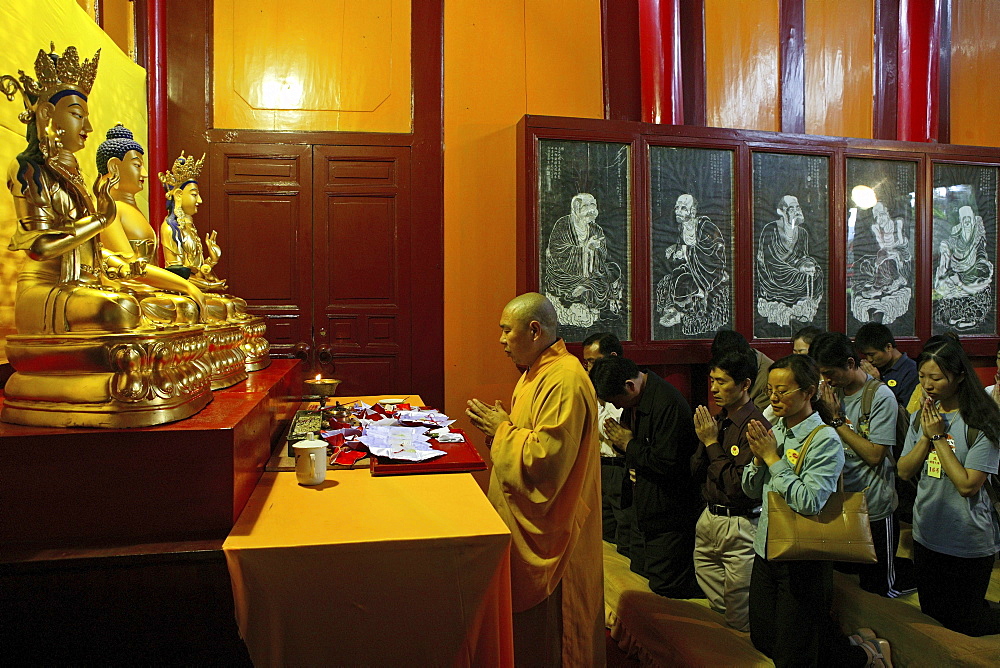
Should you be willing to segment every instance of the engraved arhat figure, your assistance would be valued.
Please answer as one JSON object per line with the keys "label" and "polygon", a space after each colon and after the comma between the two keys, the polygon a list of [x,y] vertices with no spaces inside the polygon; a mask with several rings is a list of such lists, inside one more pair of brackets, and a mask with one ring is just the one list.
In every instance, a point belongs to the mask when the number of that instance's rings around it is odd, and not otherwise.
{"label": "engraved arhat figure", "polygon": [[677,198],[674,211],[680,234],[679,243],[670,245],[665,252],[668,270],[656,287],[657,310],[661,315],[659,323],[668,328],[681,322],[685,334],[691,335],[714,331],[724,325],[728,318],[729,274],[726,268],[725,241],[719,229],[707,216],[698,216],[696,199],[692,195],[684,193]]}
{"label": "engraved arhat figure", "polygon": [[559,218],[553,226],[545,253],[546,264],[543,284],[546,295],[556,308],[560,323],[584,328],[589,327],[602,318],[602,313],[616,314],[620,313],[623,290],[620,266],[609,260],[605,233],[596,220],[599,214],[596,198],[588,193],[579,193],[571,199],[569,215]]}
{"label": "engraved arhat figure", "polygon": [[797,197],[786,194],[779,202],[777,207],[778,219],[770,222],[762,229],[757,248],[756,283],[757,312],[770,322],[787,327],[794,321],[812,322],[823,296],[823,273],[817,262],[809,253],[809,236],[804,224],[804,216]]}

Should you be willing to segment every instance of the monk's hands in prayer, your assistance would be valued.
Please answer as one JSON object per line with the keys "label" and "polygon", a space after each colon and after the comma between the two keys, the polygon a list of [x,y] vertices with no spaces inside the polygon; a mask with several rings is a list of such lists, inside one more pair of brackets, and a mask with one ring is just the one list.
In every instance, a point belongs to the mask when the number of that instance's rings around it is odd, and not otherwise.
{"label": "monk's hands in prayer", "polygon": [[873,364],[867,360],[862,359],[860,366],[862,370],[874,378],[879,380],[881,379],[881,375],[877,368]]}
{"label": "monk's hands in prayer", "polygon": [[832,387],[826,381],[821,381],[819,386],[820,396],[820,400],[827,408],[832,415],[839,417],[841,414],[841,405]]}
{"label": "monk's hands in prayer", "polygon": [[755,463],[759,465],[763,463],[770,466],[781,459],[777,453],[777,442],[771,430],[765,429],[762,423],[757,420],[752,420],[747,427],[747,435],[750,447],[755,457]]}
{"label": "monk's hands in prayer", "polygon": [[920,417],[923,434],[928,438],[938,435],[943,435],[945,431],[944,421],[940,413],[938,408],[928,396],[924,401]]}
{"label": "monk's hands in prayer", "polygon": [[704,405],[700,405],[695,409],[694,418],[694,423],[696,434],[703,445],[708,446],[714,443],[718,443],[718,436],[719,428],[718,424],[709,411]]}
{"label": "monk's hands in prayer", "polygon": [[625,452],[629,443],[633,436],[632,432],[623,426],[613,418],[607,418],[603,424],[606,437],[610,441],[614,448],[622,452]]}
{"label": "monk's hands in prayer", "polygon": [[505,422],[511,422],[510,417],[503,407],[501,402],[497,400],[494,406],[490,406],[477,399],[473,399],[467,402],[468,407],[466,411],[467,416],[471,419],[473,425],[485,434],[491,439],[495,436],[496,431],[499,426]]}

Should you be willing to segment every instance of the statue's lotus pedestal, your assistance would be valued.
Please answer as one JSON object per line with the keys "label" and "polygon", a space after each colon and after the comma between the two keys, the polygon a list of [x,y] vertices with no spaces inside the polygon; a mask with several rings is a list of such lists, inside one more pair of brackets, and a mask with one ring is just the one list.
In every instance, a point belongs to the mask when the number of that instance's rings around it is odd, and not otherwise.
{"label": "statue's lotus pedestal", "polygon": [[[122,428],[145,427],[188,418],[202,409],[212,400],[210,383],[213,340],[201,325],[114,334],[75,333],[58,335],[14,335],[8,337],[6,347],[8,357],[15,371],[4,388],[5,402],[0,418],[5,422],[44,427],[85,427]],[[227,360],[227,369],[236,367],[221,351],[214,358]]]}
{"label": "statue's lotus pedestal", "polygon": [[207,357],[210,373],[211,390],[225,389],[245,380],[247,376],[247,370],[245,366],[245,355],[241,347],[246,337],[246,333],[241,325],[222,321],[210,323],[204,327],[209,342]]}
{"label": "statue's lotus pedestal", "polygon": [[242,324],[245,337],[240,347],[245,357],[245,368],[247,372],[254,372],[265,368],[271,363],[270,353],[270,342],[265,338],[266,330],[266,323],[264,317],[254,316]]}
{"label": "statue's lotus pedestal", "polygon": [[35,427],[0,423],[0,449],[5,466],[0,490],[0,545],[57,547],[84,544],[132,543],[225,538],[254,488],[276,443],[302,396],[297,360],[275,360],[270,367],[231,387],[214,393],[214,402],[186,420],[139,429],[68,429]]}

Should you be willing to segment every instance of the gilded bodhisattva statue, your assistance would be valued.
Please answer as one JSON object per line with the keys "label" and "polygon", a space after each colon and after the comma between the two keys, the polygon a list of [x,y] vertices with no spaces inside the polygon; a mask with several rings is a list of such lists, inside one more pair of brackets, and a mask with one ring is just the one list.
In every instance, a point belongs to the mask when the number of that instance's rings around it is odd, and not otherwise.
{"label": "gilded bodhisattva statue", "polygon": [[14,199],[17,224],[8,249],[27,253],[28,258],[18,278],[15,305],[16,334],[7,338],[7,354],[15,372],[6,384],[2,420],[31,425],[121,427],[146,426],[184,418],[202,409],[211,399],[208,368],[203,358],[210,346],[202,325],[158,322],[144,315],[138,298],[122,282],[144,280],[147,265],[139,261],[110,261],[103,252],[100,235],[116,218],[119,210],[111,194],[121,179],[109,178],[97,184],[94,201],[83,180],[75,154],[83,148],[92,129],[87,102],[95,81],[100,53],[82,63],[74,46],[59,55],[53,46],[50,53],[40,50],[34,64],[34,79],[23,71],[0,77],[0,90],[11,102],[19,92],[25,108],[18,118],[27,125],[27,147],[14,159],[7,173],[7,185]]}

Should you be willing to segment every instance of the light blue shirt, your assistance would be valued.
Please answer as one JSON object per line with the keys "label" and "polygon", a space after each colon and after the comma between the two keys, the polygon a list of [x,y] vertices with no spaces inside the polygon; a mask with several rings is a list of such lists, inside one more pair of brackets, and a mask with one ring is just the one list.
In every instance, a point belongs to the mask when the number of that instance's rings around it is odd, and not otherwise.
{"label": "light blue shirt", "polygon": [[[844,490],[850,492],[865,492],[870,521],[876,521],[888,517],[898,505],[898,498],[895,486],[895,464],[890,451],[896,440],[895,432],[898,404],[892,391],[885,384],[879,384],[872,399],[871,412],[867,435],[860,434],[876,445],[886,446],[890,449],[881,463],[874,468],[866,463],[848,444],[844,443],[845,461],[843,473],[844,479]],[[855,432],[861,433],[862,400],[864,388],[843,398],[841,408],[849,420]]]}
{"label": "light blue shirt", "polygon": [[[987,492],[983,487],[972,497],[962,497],[943,469],[939,479],[927,474],[927,460],[922,466],[913,513],[913,538],[930,550],[957,557],[976,558],[993,555],[1000,551],[1000,528]],[[970,448],[967,442],[967,426],[958,411],[942,414],[946,431],[955,441],[955,455],[964,468],[996,474],[1000,465],[1000,450],[981,432]],[[912,451],[922,432],[918,413],[914,413],[902,456]]]}
{"label": "light blue shirt", "polygon": [[742,483],[743,490],[749,497],[762,499],[762,510],[754,542],[754,551],[766,559],[766,548],[768,517],[768,492],[775,491],[782,495],[790,508],[803,515],[816,515],[822,510],[830,496],[837,488],[838,480],[844,467],[844,447],[840,438],[832,427],[824,426],[814,437],[805,456],[800,475],[794,474],[794,464],[789,458],[789,451],[798,453],[810,432],[823,423],[818,413],[814,412],[790,430],[785,425],[785,418],[779,418],[773,430],[777,443],[777,453],[782,458],[771,466],[757,465],[752,461],[744,468]]}

